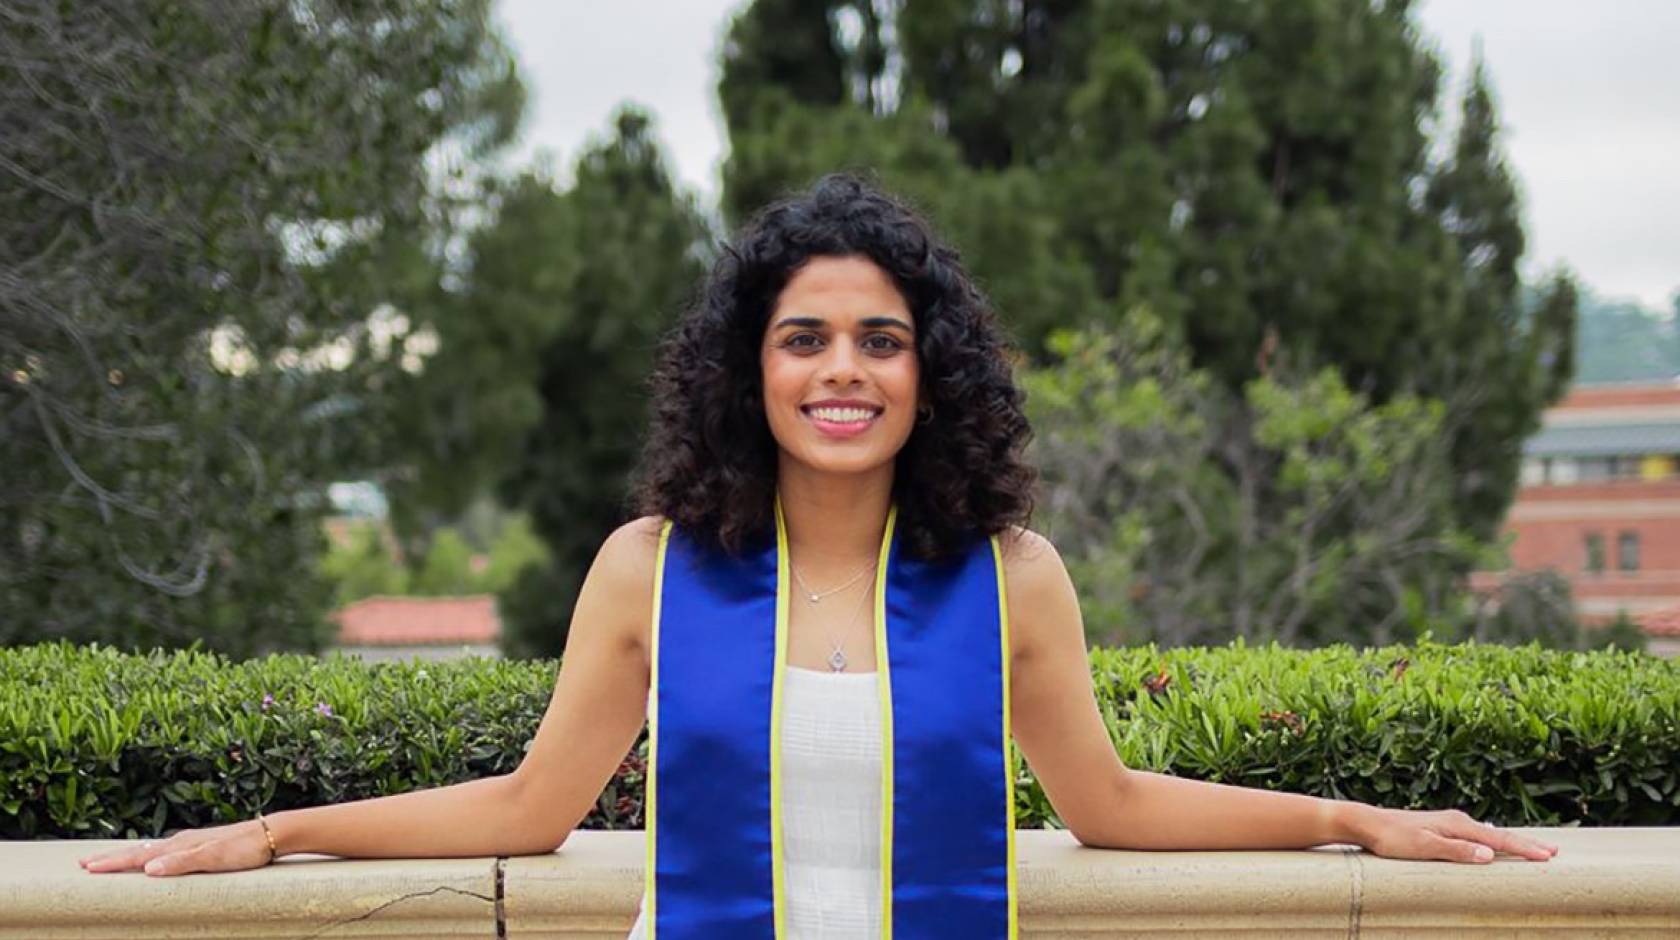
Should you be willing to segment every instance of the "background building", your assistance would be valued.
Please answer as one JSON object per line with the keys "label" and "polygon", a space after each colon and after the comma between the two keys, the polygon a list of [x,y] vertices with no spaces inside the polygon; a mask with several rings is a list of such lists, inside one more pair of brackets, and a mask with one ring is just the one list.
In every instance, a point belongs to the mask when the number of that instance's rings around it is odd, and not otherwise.
{"label": "background building", "polygon": [[[1580,616],[1589,623],[1603,623],[1624,609],[1647,631],[1653,652],[1680,653],[1680,382],[1579,386],[1545,414],[1543,428],[1525,443],[1521,485],[1505,525],[1516,536],[1510,549],[1514,570],[1554,569],[1569,578]],[[1485,585],[1496,579],[1485,576],[1477,580]]]}
{"label": "background building", "polygon": [[407,597],[375,596],[356,601],[333,613],[340,628],[338,640],[327,652],[340,652],[369,661],[405,660],[414,657],[424,660],[443,660],[474,656],[500,658],[500,622],[492,594],[455,597]]}

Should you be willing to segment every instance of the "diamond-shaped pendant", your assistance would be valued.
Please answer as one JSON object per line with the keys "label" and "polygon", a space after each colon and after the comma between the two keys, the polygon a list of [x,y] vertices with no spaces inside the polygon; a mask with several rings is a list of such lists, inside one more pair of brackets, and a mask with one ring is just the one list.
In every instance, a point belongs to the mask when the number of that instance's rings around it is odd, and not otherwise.
{"label": "diamond-shaped pendant", "polygon": [[829,663],[833,672],[843,672],[846,665],[846,658],[841,650],[836,649],[829,658]]}

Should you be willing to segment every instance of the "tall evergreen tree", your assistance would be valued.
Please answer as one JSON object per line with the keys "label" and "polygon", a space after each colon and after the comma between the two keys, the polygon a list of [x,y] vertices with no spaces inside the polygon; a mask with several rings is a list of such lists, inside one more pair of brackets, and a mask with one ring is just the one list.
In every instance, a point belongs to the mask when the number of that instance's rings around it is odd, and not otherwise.
{"label": "tall evergreen tree", "polygon": [[529,567],[503,600],[507,653],[526,656],[557,656],[563,650],[576,591],[596,550],[615,526],[625,520],[626,486],[647,420],[645,383],[658,339],[700,283],[710,253],[708,230],[690,195],[675,192],[647,115],[628,107],[615,116],[612,137],[591,147],[577,163],[574,186],[563,192],[531,179],[516,186],[502,205],[498,221],[480,237],[466,295],[488,320],[521,324],[513,341],[531,344],[526,362],[535,412],[497,489],[503,504],[527,510],[552,556],[551,565]]}
{"label": "tall evergreen tree", "polygon": [[1498,123],[1485,66],[1477,55],[1464,99],[1453,158],[1431,179],[1426,203],[1457,251],[1449,270],[1458,277],[1455,294],[1445,306],[1448,312],[1418,344],[1431,350],[1416,366],[1415,386],[1454,405],[1455,427],[1451,430],[1457,512],[1467,529],[1485,539],[1493,537],[1516,489],[1522,440],[1539,428],[1542,409],[1561,395],[1573,373],[1573,346],[1577,301],[1575,285],[1566,275],[1556,275],[1547,283],[1532,317],[1524,317],[1518,263],[1525,246],[1515,185],[1497,143]]}
{"label": "tall evergreen tree", "polygon": [[1071,90],[1083,77],[1092,40],[1091,0],[936,0],[904,4],[892,26],[902,52],[903,81],[934,107],[950,137],[959,143],[967,164],[992,170],[1012,166],[1039,167],[1063,135],[1059,112]]}
{"label": "tall evergreen tree", "polygon": [[[731,158],[725,167],[725,203],[736,220],[767,197],[837,166],[870,161],[885,182],[915,193],[942,138],[952,144],[960,169],[941,169],[921,199],[964,250],[1002,232],[1016,239],[1013,251],[975,251],[968,259],[1030,350],[1041,355],[1048,326],[1122,317],[1140,303],[1152,308],[1187,345],[1194,360],[1237,394],[1282,349],[1297,362],[1334,364],[1350,387],[1377,404],[1409,392],[1442,399],[1449,407],[1459,524],[1490,537],[1508,500],[1521,441],[1568,379],[1573,292],[1564,274],[1550,282],[1543,316],[1522,316],[1516,272],[1524,248],[1516,189],[1500,155],[1496,115],[1485,67],[1474,68],[1455,144],[1444,161],[1431,155],[1442,78],[1407,2],[1263,0],[929,0],[887,7],[873,20],[841,14],[854,4],[822,4],[754,3],[733,24],[720,94],[730,107]],[[775,45],[752,41],[783,25],[836,56],[776,59],[780,82],[765,82]],[[996,203],[997,181],[1019,176],[1015,201]],[[859,60],[863,36],[880,37],[886,53]],[[981,222],[988,192],[1009,223]],[[838,83],[873,63],[881,67],[866,82]],[[883,136],[916,144],[890,149],[871,142]],[[858,88],[876,89],[867,108]]]}
{"label": "tall evergreen tree", "polygon": [[[913,169],[929,169],[928,161],[943,158],[909,148],[896,157],[883,153],[868,124],[887,110],[882,100],[885,38],[880,34],[881,20],[870,0],[759,0],[732,20],[723,48],[719,93],[726,129],[732,142],[742,147],[726,165],[723,207],[727,223],[735,224],[797,182],[813,167],[837,159],[836,144],[852,138],[867,158]],[[924,130],[912,136],[943,150],[936,134]],[[901,145],[918,142],[900,134]],[[809,135],[796,140],[793,133]]]}
{"label": "tall evergreen tree", "polygon": [[[771,0],[750,5],[733,21],[725,47],[720,92],[731,141],[730,156],[724,167],[723,211],[726,224],[737,225],[759,207],[833,169],[853,169],[871,175],[931,213],[984,281],[1006,322],[1028,349],[1038,348],[1049,328],[1071,315],[1083,318],[1098,303],[1089,275],[1060,231],[1057,194],[1044,176],[1021,166],[984,170],[971,165],[962,142],[949,133],[950,108],[905,82],[906,52],[894,39],[916,6],[892,15],[887,5],[861,0],[812,5]],[[791,45],[831,50],[821,55],[791,56],[776,37],[794,35]],[[772,73],[784,76],[780,83],[761,80]]]}

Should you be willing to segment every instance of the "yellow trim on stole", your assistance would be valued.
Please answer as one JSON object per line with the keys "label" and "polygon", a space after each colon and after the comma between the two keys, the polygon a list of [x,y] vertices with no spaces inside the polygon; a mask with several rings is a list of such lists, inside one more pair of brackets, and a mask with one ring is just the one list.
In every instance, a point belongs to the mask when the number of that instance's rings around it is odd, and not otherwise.
{"label": "yellow trim on stole", "polygon": [[777,547],[777,573],[775,627],[775,661],[773,667],[773,698],[770,728],[770,751],[771,829],[773,872],[773,933],[776,938],[786,937],[785,852],[782,819],[782,775],[781,762],[782,740],[781,730],[784,693],[784,680],[789,630],[788,553],[785,523],[778,491],[775,500]]}
{"label": "yellow trim on stole", "polygon": [[874,629],[877,665],[877,681],[881,710],[882,783],[881,843],[882,939],[891,940],[893,925],[892,886],[893,835],[894,749],[893,715],[885,611],[885,592],[889,554],[896,518],[896,505],[889,509],[879,555],[875,582]]}
{"label": "yellow trim on stole", "polygon": [[667,519],[661,527],[656,557],[650,637],[650,690],[654,704],[649,714],[649,754],[645,778],[645,795],[644,804],[646,850],[645,883],[647,937],[651,940],[655,936],[656,922],[655,874],[657,770],[658,728],[659,629],[663,578],[668,544],[673,522]]}
{"label": "yellow trim on stole", "polygon": [[1008,929],[1007,937],[1012,940],[1018,937],[1015,822],[1014,813],[1014,774],[1012,753],[1011,698],[1011,647],[1007,595],[1000,539],[994,535],[991,539],[996,571],[1001,641],[1001,656],[1003,709],[1002,751],[1005,777],[1007,852]]}

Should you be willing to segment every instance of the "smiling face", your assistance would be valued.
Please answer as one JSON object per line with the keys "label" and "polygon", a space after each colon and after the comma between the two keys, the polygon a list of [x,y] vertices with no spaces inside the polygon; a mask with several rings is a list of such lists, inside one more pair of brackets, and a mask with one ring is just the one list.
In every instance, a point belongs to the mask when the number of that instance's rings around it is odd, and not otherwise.
{"label": "smiling face", "polygon": [[913,429],[917,411],[919,375],[914,322],[906,302],[889,275],[872,261],[858,256],[813,256],[790,277],[775,301],[760,348],[766,418],[783,458],[821,472],[853,474],[889,468]]}

